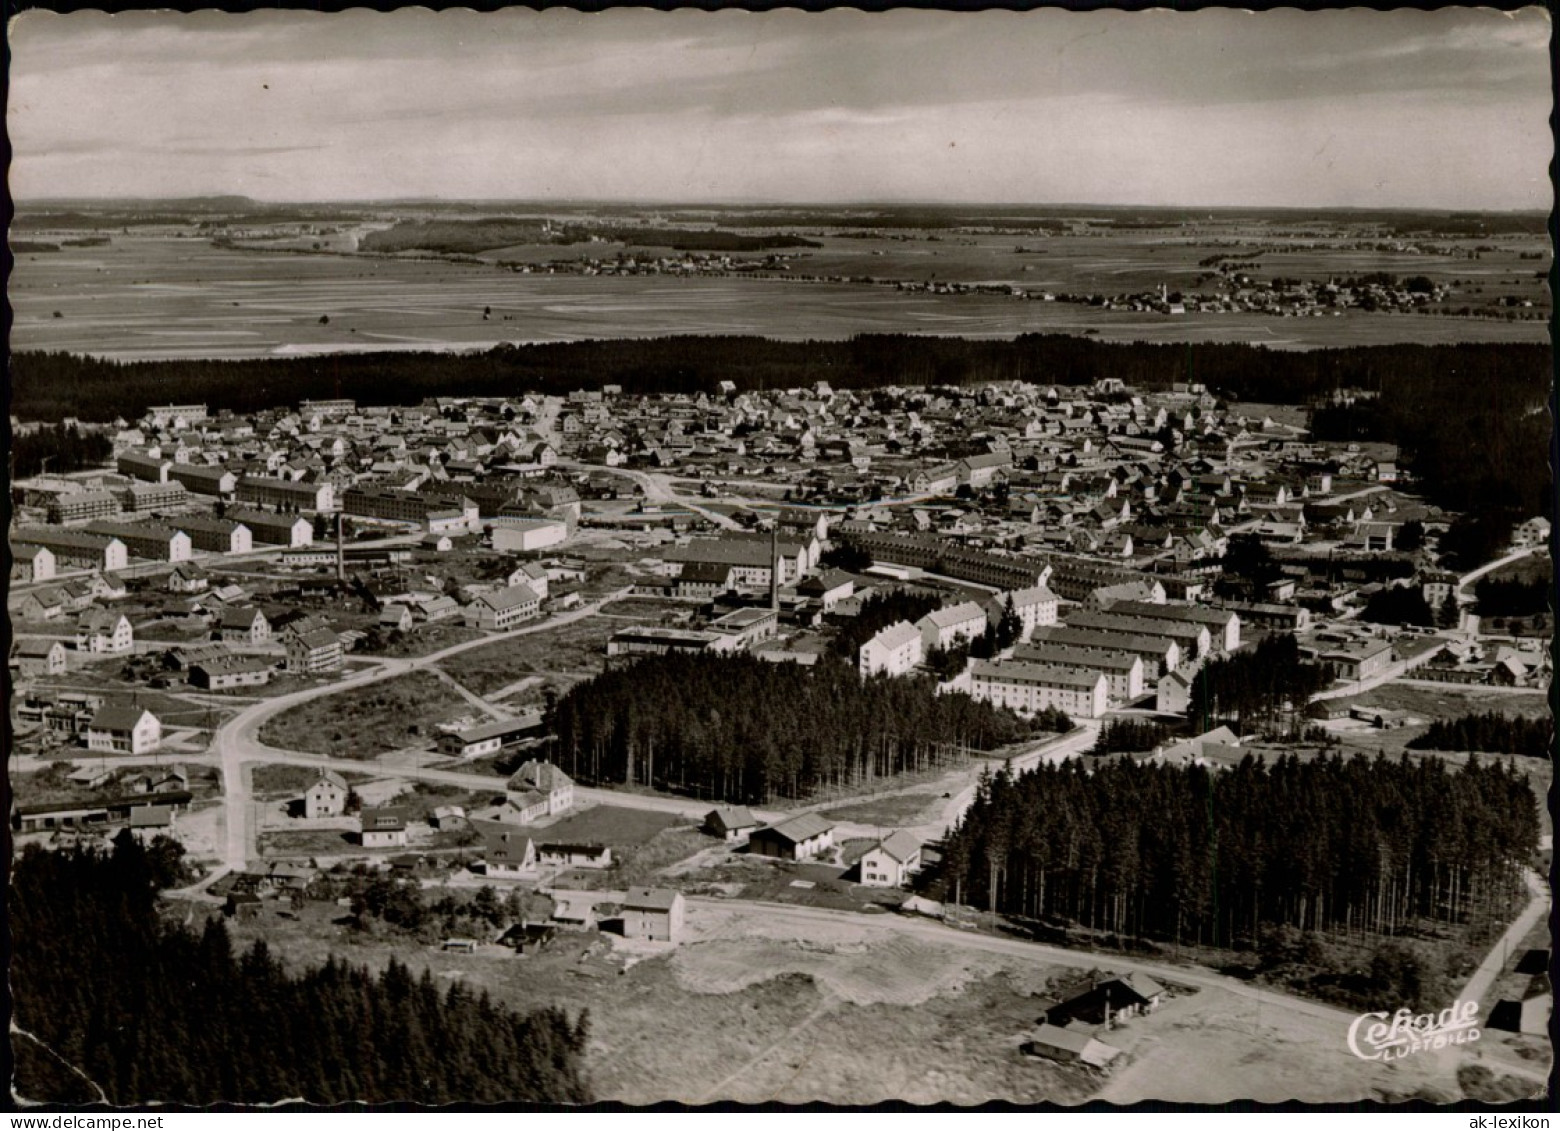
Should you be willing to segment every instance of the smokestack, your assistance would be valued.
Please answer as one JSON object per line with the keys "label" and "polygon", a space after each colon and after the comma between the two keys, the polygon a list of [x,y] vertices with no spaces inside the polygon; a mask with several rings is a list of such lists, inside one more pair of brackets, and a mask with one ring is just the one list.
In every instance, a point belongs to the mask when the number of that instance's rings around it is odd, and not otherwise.
{"label": "smokestack", "polygon": [[771,550],[770,561],[771,565],[770,604],[771,611],[778,613],[779,609],[779,593],[781,564],[778,540],[778,516],[771,525]]}
{"label": "smokestack", "polygon": [[336,567],[336,575],[339,583],[344,583],[343,519],[342,511],[337,511],[335,529]]}

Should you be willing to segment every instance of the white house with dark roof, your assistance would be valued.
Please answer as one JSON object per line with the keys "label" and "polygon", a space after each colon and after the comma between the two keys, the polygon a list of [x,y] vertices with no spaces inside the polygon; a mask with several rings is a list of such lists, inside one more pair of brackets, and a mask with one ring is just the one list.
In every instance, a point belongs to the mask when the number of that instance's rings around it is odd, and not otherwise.
{"label": "white house with dark roof", "polygon": [[326,628],[312,628],[299,632],[289,631],[285,635],[286,670],[290,673],[313,674],[341,669],[343,662],[343,651],[340,637],[334,632]]}
{"label": "white house with dark roof", "polygon": [[922,844],[913,834],[901,828],[882,839],[862,856],[859,862],[860,883],[866,886],[895,887],[902,886],[912,874],[920,869],[922,861]]}
{"label": "white house with dark roof", "polygon": [[531,813],[540,805],[541,811],[534,819],[558,814],[572,808],[574,801],[574,782],[563,771],[549,761],[532,759],[522,764],[506,783],[505,790],[511,804]]}
{"label": "white house with dark roof", "polygon": [[744,841],[753,830],[759,828],[762,824],[746,806],[721,806],[710,811],[706,816],[704,822],[704,829],[728,843],[734,843]]}
{"label": "white house with dark roof", "polygon": [[67,668],[66,650],[62,641],[55,639],[42,639],[30,638],[19,641],[15,648],[13,662],[21,675],[28,676],[64,674]]}
{"label": "white house with dark roof", "polygon": [[238,607],[224,610],[220,623],[220,638],[227,643],[259,644],[270,639],[271,625],[262,610],[252,607]]}
{"label": "white house with dark roof", "polygon": [[23,583],[40,582],[52,580],[56,575],[56,557],[52,550],[43,546],[21,545],[12,548],[12,563],[10,573],[11,580]]}
{"label": "white house with dark roof", "polygon": [[350,790],[344,778],[337,772],[328,770],[322,772],[317,780],[304,793],[304,816],[309,819],[323,818],[340,816],[344,811]]}
{"label": "white house with dark roof", "polygon": [[1027,641],[1035,629],[1057,624],[1060,598],[1045,585],[1041,585],[1011,591],[996,595],[986,606],[991,624],[998,624],[1010,600],[1014,611],[1022,626],[1019,639]]}
{"label": "white house with dark roof", "polygon": [[538,615],[540,611],[541,596],[529,585],[522,584],[477,596],[465,610],[465,619],[469,626],[489,631],[505,631]]}
{"label": "white house with dark roof", "polygon": [[491,878],[535,878],[538,860],[536,846],[532,839],[509,824],[486,820],[472,819],[469,823],[481,839],[482,844],[485,875]]}
{"label": "white house with dark roof", "polygon": [[104,705],[97,710],[88,726],[87,733],[87,749],[100,752],[138,755],[153,752],[159,748],[161,740],[161,726],[157,716],[140,706]]}
{"label": "white house with dark roof", "polygon": [[91,609],[78,620],[76,635],[77,651],[96,654],[118,654],[132,651],[134,647],[134,634],[130,621],[122,614],[99,609]]}
{"label": "white house with dark roof", "polygon": [[365,848],[405,847],[408,842],[407,822],[403,813],[395,809],[364,809],[361,815],[361,844]]}
{"label": "white house with dark roof", "polygon": [[799,861],[814,858],[832,847],[835,826],[817,813],[803,813],[782,822],[756,830],[749,836],[749,851],[756,855]]}

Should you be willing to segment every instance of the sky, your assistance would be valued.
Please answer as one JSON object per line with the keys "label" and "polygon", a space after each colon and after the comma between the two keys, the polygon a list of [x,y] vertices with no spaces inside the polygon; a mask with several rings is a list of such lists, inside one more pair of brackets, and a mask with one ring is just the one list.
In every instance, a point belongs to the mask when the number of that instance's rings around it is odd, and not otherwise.
{"label": "sky", "polygon": [[10,25],[10,184],[14,199],[241,194],[275,202],[406,198],[716,202],[960,202],[1545,209],[1552,203],[1548,16],[1541,7],[1506,13],[1471,8],[1380,12],[1356,8],[1336,11],[1068,12],[675,12],[464,11],[69,14],[26,12]]}

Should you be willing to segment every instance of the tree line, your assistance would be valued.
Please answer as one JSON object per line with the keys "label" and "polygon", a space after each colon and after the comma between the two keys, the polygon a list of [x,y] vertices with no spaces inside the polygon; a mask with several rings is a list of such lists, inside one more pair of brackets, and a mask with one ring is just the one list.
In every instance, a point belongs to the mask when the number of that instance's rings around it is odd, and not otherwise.
{"label": "tree line", "polygon": [[1450,720],[1434,720],[1425,733],[1414,738],[1406,745],[1413,749],[1481,752],[1522,755],[1544,759],[1552,758],[1553,728],[1549,719],[1511,716],[1492,711],[1483,713],[1469,713]]}
{"label": "tree line", "polygon": [[1313,696],[1334,681],[1331,666],[1303,661],[1295,635],[1285,634],[1262,639],[1253,650],[1208,660],[1196,674],[1190,693],[1188,717],[1206,728],[1222,722],[1244,734],[1277,729],[1294,734],[1300,725],[1303,709]]}
{"label": "tree line", "polygon": [[1172,731],[1168,726],[1148,720],[1124,719],[1106,719],[1089,753],[1095,755],[1152,751],[1170,738]]}
{"label": "tree line", "polygon": [[57,425],[13,433],[11,449],[12,471],[15,477],[24,478],[45,472],[65,473],[101,466],[113,455],[111,438],[95,432],[83,432],[74,425]]}
{"label": "tree line", "polygon": [[830,646],[835,654],[854,664],[857,660],[861,647],[884,629],[903,620],[913,624],[928,613],[941,607],[943,601],[938,595],[924,590],[899,588],[872,592],[861,601],[856,615],[852,617],[834,615],[829,618],[838,624],[839,630]]}
{"label": "tree line", "polygon": [[1230,771],[1141,763],[1130,758],[1040,766],[1013,777],[1005,769],[983,781],[971,807],[947,839],[941,885],[945,896],[995,911],[1129,937],[1226,947],[1259,945],[1263,931],[1274,927],[1380,936],[1412,932],[1426,923],[1454,924],[1501,914],[1519,882],[1517,870],[1539,844],[1536,799],[1527,778],[1497,762],[1471,761],[1453,771],[1440,758],[1326,757],[1308,760],[1285,754],[1271,764],[1250,755]]}
{"label": "tree line", "polygon": [[1549,612],[1553,586],[1552,578],[1500,578],[1485,575],[1476,582],[1474,588],[1478,613],[1482,616],[1527,616]]}
{"label": "tree line", "polygon": [[14,949],[11,972],[14,1013],[17,1091],[28,1099],[73,1103],[101,1101],[118,1106],[162,1102],[200,1105],[298,1100],[320,1104],[367,1102],[577,1104],[592,1099],[581,1065],[589,1023],[554,1008],[520,1014],[456,982],[444,988],[393,960],[380,975],[335,959],[298,973],[289,973],[262,940],[238,954],[222,920],[213,916],[201,928],[158,916],[158,887],[144,849],[123,833],[110,852],[82,847],[53,853],[28,845],[16,865],[8,908]]}
{"label": "tree line", "polygon": [[765,661],[749,656],[666,655],[646,658],[574,686],[555,704],[550,722],[557,739],[555,761],[569,774],[587,782],[650,786],[709,799],[749,804],[804,798],[820,787],[845,787],[963,759],[966,750],[988,751],[1028,735],[1035,725],[961,693],[939,695],[929,677],[861,678],[853,666],[828,655],[811,667]]}
{"label": "tree line", "polygon": [[189,359],[119,362],[58,352],[23,351],[12,355],[13,410],[21,419],[58,420],[74,415],[89,421],[138,416],[151,404],[193,401],[245,413],[326,395],[353,397],[363,404],[414,403],[430,395],[508,396],[521,391],[559,394],[616,383],[632,394],[709,392],[725,379],[742,390],[790,388],[827,380],[834,388],[865,389],[887,386],[957,386],[1016,379],[1044,385],[1080,386],[1110,377],[1147,390],[1194,381],[1233,399],[1306,404],[1328,401],[1339,389],[1356,388],[1381,394],[1376,404],[1393,403],[1391,422],[1429,420],[1450,405],[1502,420],[1543,400],[1550,370],[1550,347],[1542,344],[1401,344],[1306,351],[1277,351],[1236,343],[1168,344],[1099,342],[1080,336],[1028,334],[1007,341],[887,334],[832,341],[781,341],[749,336],[697,336],[497,346],[483,353],[397,352],[231,360]]}

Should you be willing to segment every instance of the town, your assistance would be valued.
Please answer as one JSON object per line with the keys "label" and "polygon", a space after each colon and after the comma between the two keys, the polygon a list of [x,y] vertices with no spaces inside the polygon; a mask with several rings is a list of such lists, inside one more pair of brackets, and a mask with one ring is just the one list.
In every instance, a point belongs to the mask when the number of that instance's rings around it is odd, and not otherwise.
{"label": "town", "polygon": [[[725,918],[754,898],[842,913],[887,910],[956,929],[991,927],[998,890],[966,903],[944,857],[967,810],[985,803],[990,773],[1113,759],[1220,774],[1290,751],[1370,752],[1414,746],[1482,748],[1423,736],[1474,716],[1542,713],[1550,677],[1548,610],[1501,605],[1547,557],[1547,519],[1518,523],[1497,559],[1457,572],[1434,547],[1458,517],[1424,501],[1389,443],[1316,441],[1296,407],[1226,401],[1197,383],[1139,390],[1111,378],[1084,387],[997,381],[974,386],[740,391],[732,381],[698,394],[633,395],[614,385],[560,396],[438,397],[413,406],[319,399],[246,416],[197,404],[152,405],[140,419],[65,425],[105,441],[105,466],[13,482],[13,827],[20,843],[57,845],[123,837],[179,847],[182,897],[218,908],[245,932],[336,904],[413,928],[446,956],[549,953],[605,932],[614,945],[583,956],[634,955],[753,924]],[[886,681],[1010,719],[989,743],[966,738],[847,766],[801,789],[750,765],[747,791],[678,787],[705,764],[667,734],[661,754],[610,739],[625,764],[580,756],[597,683],[683,657],[687,679],[738,678],[744,656],[805,674],[845,664],[867,689]],[[1138,965],[1068,991],[1027,1041],[1034,1055],[1106,1078],[1127,1017],[1198,987],[1179,970]],[[497,898],[487,919],[384,907],[387,890]],[[1538,1001],[1517,995],[1499,1013],[1516,1046],[1542,1030]],[[1285,677],[1255,702],[1235,687],[1249,658]],[[1537,727],[1525,746],[1488,746],[1526,764],[1549,742]],[[1369,402],[1370,392],[1343,389],[1339,403]],[[1073,940],[1104,941],[1081,920]]]}

